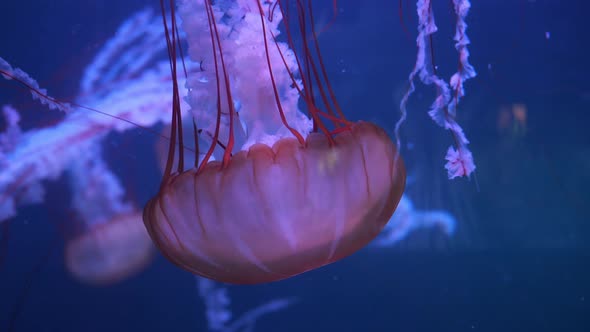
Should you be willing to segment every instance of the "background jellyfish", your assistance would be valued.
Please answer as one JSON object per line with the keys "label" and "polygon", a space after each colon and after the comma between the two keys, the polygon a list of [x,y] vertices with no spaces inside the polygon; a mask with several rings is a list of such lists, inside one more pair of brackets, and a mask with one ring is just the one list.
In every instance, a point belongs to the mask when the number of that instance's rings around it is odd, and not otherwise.
{"label": "background jellyfish", "polygon": [[[75,103],[64,102],[45,95],[46,90],[40,88],[36,81],[19,68],[13,68],[5,59],[0,59],[0,75],[9,80],[15,78],[26,83],[33,97],[53,109],[58,109],[66,113],[65,117],[54,126],[24,132],[18,129],[18,116],[14,108],[6,115],[11,125],[3,136],[4,143],[0,155],[3,171],[0,175],[0,222],[15,215],[17,206],[42,200],[42,186],[40,182],[45,179],[56,179],[86,149],[100,143],[109,132],[122,132],[142,126],[149,127],[160,122],[170,121],[165,109],[170,105],[165,97],[169,90],[161,83],[172,78],[166,68],[166,62],[157,58],[164,47],[156,38],[163,33],[156,28],[161,24],[151,11],[142,11],[132,17],[120,27],[115,37],[107,42],[104,48],[86,69],[80,83],[80,96]],[[120,51],[128,56],[119,58]],[[112,110],[106,113],[99,110]],[[133,65],[128,64],[133,60]]]}
{"label": "background jellyfish", "polygon": [[[306,20],[313,22],[312,2],[298,2],[297,14],[290,14],[286,2],[267,3],[244,1],[221,3],[179,1],[179,10],[191,60],[200,64],[200,71],[187,71],[188,100],[194,117],[195,134],[210,139],[210,146],[194,169],[184,172],[182,119],[178,84],[174,84],[172,130],[168,160],[160,192],[144,208],[144,221],[151,237],[166,257],[185,270],[218,281],[239,284],[253,284],[281,280],[339,260],[364,247],[379,233],[397,206],[405,184],[405,170],[391,140],[381,128],[366,122],[352,123],[345,118],[330,87],[316,39],[307,40],[303,31],[302,52],[294,52],[297,29],[290,29],[289,22],[299,22],[300,29],[306,31]],[[175,17],[173,16],[167,39],[173,77],[177,71]],[[285,42],[279,42],[279,26],[284,18]],[[177,138],[179,143],[177,169],[173,170]],[[306,106],[307,115],[298,110],[299,97]],[[219,161],[210,160],[217,149]],[[319,96],[314,96],[313,85],[319,88]]]}
{"label": "background jellyfish", "polygon": [[73,208],[79,220],[75,222],[70,221],[76,233],[66,240],[65,251],[65,263],[66,267],[73,277],[82,282],[94,285],[107,285],[124,280],[143,271],[152,261],[154,254],[153,245],[141,221],[141,213],[131,204],[123,200],[124,190],[121,184],[114,174],[108,168],[101,156],[100,146],[93,141],[85,150],[83,155],[79,155],[68,167],[68,174],[72,188],[73,198]]}
{"label": "background jellyfish", "polygon": [[267,314],[284,310],[297,302],[297,298],[289,297],[277,298],[266,302],[251,309],[236,317],[232,312],[231,307],[231,298],[228,289],[220,284],[206,278],[195,276],[196,286],[198,295],[203,302],[205,307],[205,314],[208,331],[216,332],[253,331],[258,320]]}
{"label": "background jellyfish", "polygon": [[[162,44],[155,39],[161,36],[159,17],[154,17],[151,10],[144,10],[129,18],[118,30],[116,36],[109,40],[85,71],[80,83],[79,95],[75,103],[59,101],[51,97],[25,72],[12,66],[0,57],[0,70],[5,79],[17,79],[30,89],[33,97],[50,108],[68,113],[52,127],[24,130],[19,127],[20,115],[14,107],[4,105],[3,112],[8,127],[0,136],[0,222],[14,217],[19,206],[42,203],[45,199],[44,180],[59,181],[62,175],[67,175],[71,198],[71,211],[64,222],[54,221],[66,239],[64,254],[65,267],[77,281],[94,285],[106,285],[124,280],[144,270],[153,259],[153,247],[141,220],[141,214],[127,196],[125,188],[104,159],[101,146],[109,133],[115,131],[121,132],[141,126],[151,126],[165,119],[168,102],[161,96],[168,93],[160,84],[171,78],[161,58]],[[121,58],[120,51],[128,55]],[[111,110],[105,113],[97,110]]]}
{"label": "background jellyfish", "polygon": [[448,236],[452,236],[457,226],[457,222],[451,214],[443,210],[417,210],[408,196],[404,194],[395,212],[381,233],[375,240],[371,242],[371,246],[380,247],[388,247],[394,245],[408,236],[412,232],[419,229],[437,228],[444,234]]}

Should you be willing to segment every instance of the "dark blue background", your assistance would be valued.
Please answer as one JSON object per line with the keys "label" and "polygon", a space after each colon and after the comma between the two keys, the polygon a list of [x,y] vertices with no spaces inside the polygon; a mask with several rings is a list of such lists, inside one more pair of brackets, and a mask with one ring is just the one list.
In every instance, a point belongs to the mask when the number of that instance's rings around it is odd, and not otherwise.
{"label": "dark blue background", "polygon": [[[301,300],[288,310],[263,318],[254,330],[258,331],[590,331],[590,205],[590,133],[590,82],[587,16],[590,8],[586,1],[526,0],[474,1],[468,20],[472,62],[479,76],[466,84],[467,94],[461,105],[459,119],[469,137],[477,166],[478,192],[475,180],[446,180],[443,156],[452,138],[428,119],[425,112],[433,96],[432,88],[420,86],[409,105],[411,114],[403,130],[403,138],[415,147],[402,151],[412,179],[407,192],[419,208],[447,209],[458,218],[458,233],[450,240],[435,231],[421,231],[391,249],[366,249],[336,264],[278,283],[253,287],[230,287],[235,314],[273,297],[296,296]],[[19,216],[10,222],[7,256],[0,266],[0,331],[7,331],[10,320],[15,319],[14,331],[205,331],[204,307],[197,297],[194,279],[160,257],[140,276],[108,288],[88,288],[72,280],[64,270],[60,225],[69,215],[69,195],[64,179],[47,183],[48,204],[19,210]],[[332,82],[349,117],[375,121],[391,133],[398,116],[399,99],[415,58],[415,4],[411,1],[402,0],[403,20],[411,36],[405,34],[398,16],[398,1],[341,1],[337,23],[319,37]],[[157,7],[156,1],[31,1],[3,1],[0,5],[0,56],[34,76],[53,95],[64,99],[75,97],[82,70],[122,21],[134,11],[148,5]],[[157,191],[159,172],[151,156],[154,137],[139,130],[123,135],[110,135],[106,142],[107,158],[134,197],[143,203]],[[448,1],[436,1],[434,8],[440,30],[433,41],[440,74],[447,78],[457,67],[452,38],[455,20]],[[23,112],[23,126],[27,129],[61,117],[30,101],[29,95],[3,80],[0,84],[0,104],[11,103]],[[514,136],[497,130],[499,108],[521,102],[528,108],[527,134]],[[317,7],[317,20],[331,17],[331,0]],[[140,162],[144,167],[138,172],[127,165]]]}

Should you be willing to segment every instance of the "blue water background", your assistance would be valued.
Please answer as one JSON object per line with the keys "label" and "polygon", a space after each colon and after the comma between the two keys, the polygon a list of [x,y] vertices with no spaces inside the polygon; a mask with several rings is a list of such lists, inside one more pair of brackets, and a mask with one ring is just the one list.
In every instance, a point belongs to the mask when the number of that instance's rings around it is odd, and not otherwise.
{"label": "blue water background", "polygon": [[[403,151],[412,180],[407,192],[421,209],[448,209],[459,220],[456,234],[449,239],[435,230],[417,232],[393,248],[366,249],[336,264],[284,281],[262,286],[229,288],[235,314],[273,297],[296,296],[300,301],[287,310],[262,318],[254,331],[590,331],[590,202],[590,101],[588,27],[589,2],[549,0],[475,1],[468,17],[471,59],[479,75],[465,85],[467,95],[459,108],[459,119],[470,139],[477,167],[476,178],[447,181],[443,157],[451,136],[431,122],[425,113],[434,95],[431,88],[420,86],[409,105],[411,114],[402,132],[406,145]],[[92,288],[78,284],[66,273],[63,264],[63,243],[57,224],[68,217],[69,193],[64,179],[46,183],[49,196],[44,205],[20,209],[18,217],[12,220],[6,260],[0,265],[0,331],[7,331],[10,320],[15,320],[15,331],[206,331],[204,307],[197,295],[194,278],[159,256],[145,273],[110,288]],[[349,117],[374,121],[391,133],[399,115],[398,104],[415,59],[415,3],[403,0],[403,26],[398,16],[398,1],[349,1],[340,1],[337,23],[319,37],[330,78]],[[3,1],[0,5],[0,56],[33,75],[53,96],[74,98],[83,69],[125,18],[148,5],[157,8],[156,1]],[[155,138],[139,129],[124,135],[109,135],[105,144],[107,159],[139,202],[146,202],[157,190],[160,176],[155,161],[149,158]],[[437,1],[434,8],[440,30],[433,39],[440,76],[448,77],[458,68],[452,38],[455,20],[448,1]],[[0,104],[11,103],[23,111],[23,127],[30,128],[53,121],[61,116],[30,101],[28,94],[0,81]],[[519,103],[527,106],[526,133],[497,129],[500,109]],[[330,18],[332,0],[318,6],[318,17]],[[131,168],[129,163],[141,163],[141,169]]]}

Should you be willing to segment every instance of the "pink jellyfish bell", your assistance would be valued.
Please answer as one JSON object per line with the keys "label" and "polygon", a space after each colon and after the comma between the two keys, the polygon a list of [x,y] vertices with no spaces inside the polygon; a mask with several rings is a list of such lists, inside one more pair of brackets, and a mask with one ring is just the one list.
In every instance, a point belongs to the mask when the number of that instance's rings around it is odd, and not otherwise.
{"label": "pink jellyfish bell", "polygon": [[[189,59],[201,63],[198,69],[187,73],[187,101],[190,106],[196,144],[194,167],[184,170],[180,84],[175,84],[171,140],[165,172],[159,193],[145,206],[143,218],[150,236],[168,259],[185,270],[217,281],[238,284],[255,284],[285,279],[339,260],[362,248],[378,235],[395,210],[405,186],[405,169],[392,141],[382,129],[368,122],[349,122],[340,110],[326,76],[314,31],[311,1],[297,1],[294,8],[285,1],[238,0],[229,2],[193,1],[177,1],[178,9],[187,41]],[[173,75],[182,72],[176,49],[177,28],[167,27]],[[199,149],[201,142],[208,142],[206,150]],[[280,30],[286,35],[280,42]],[[296,32],[301,37],[296,45]],[[175,26],[174,11],[171,26]],[[302,104],[306,112],[298,110]]]}
{"label": "pink jellyfish bell", "polygon": [[64,254],[66,268],[75,279],[85,284],[97,286],[109,286],[137,275],[148,267],[154,258],[154,250],[152,242],[141,220],[141,212],[124,199],[125,191],[123,186],[102,158],[100,141],[90,141],[69,165],[67,174],[73,195],[71,205],[77,216],[65,225],[73,234],[67,236]]}
{"label": "pink jellyfish bell", "polygon": [[107,222],[92,227],[74,238],[68,240],[65,249],[65,264],[67,269],[75,279],[86,284],[95,285],[110,285],[122,281],[143,271],[153,260],[153,246],[140,222],[141,216],[136,213],[117,215]]}

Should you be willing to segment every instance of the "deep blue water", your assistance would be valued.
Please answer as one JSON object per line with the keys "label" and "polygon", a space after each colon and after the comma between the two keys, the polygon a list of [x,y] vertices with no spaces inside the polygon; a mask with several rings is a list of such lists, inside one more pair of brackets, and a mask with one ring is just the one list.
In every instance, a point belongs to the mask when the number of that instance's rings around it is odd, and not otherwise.
{"label": "deep blue water", "polygon": [[[342,261],[293,278],[268,285],[228,288],[235,315],[274,297],[294,296],[299,300],[288,309],[260,318],[253,331],[589,331],[590,325],[590,136],[586,127],[590,120],[590,77],[587,18],[590,7],[585,1],[537,0],[474,1],[468,18],[471,60],[479,75],[465,84],[466,96],[459,107],[459,119],[470,139],[477,167],[476,178],[447,180],[443,157],[451,139],[450,135],[432,123],[425,113],[434,95],[432,88],[420,85],[409,103],[410,114],[401,134],[408,143],[402,151],[411,180],[406,192],[420,209],[445,209],[457,218],[457,231],[449,238],[436,229],[417,231],[391,248],[367,248]],[[0,263],[0,331],[207,331],[203,304],[197,294],[194,278],[159,256],[142,274],[110,287],[88,287],[77,282],[66,272],[63,262],[63,224],[71,215],[66,178],[43,182],[48,193],[45,204],[23,207],[9,223],[8,240],[2,243],[6,256]],[[349,118],[374,121],[391,133],[399,115],[398,104],[415,59],[415,10],[413,1],[402,0],[403,24],[398,15],[398,1],[338,1],[339,13],[335,24],[319,37],[330,79]],[[102,45],[131,13],[147,6],[157,7],[157,1],[146,0],[86,2],[61,0],[53,3],[37,0],[0,3],[0,56],[34,76],[52,95],[74,99],[82,71]],[[154,137],[140,129],[124,134],[111,134],[104,142],[106,159],[140,206],[158,190],[160,174],[152,157]],[[439,29],[433,40],[439,74],[446,78],[458,68],[452,38],[455,20],[448,1],[437,1],[433,8]],[[4,80],[0,82],[0,104],[13,104],[21,110],[25,130],[50,123],[62,116],[31,103],[29,94]],[[501,121],[502,111],[518,103],[527,106],[526,125],[511,119],[505,127]],[[317,21],[331,17],[332,0],[317,6]]]}

